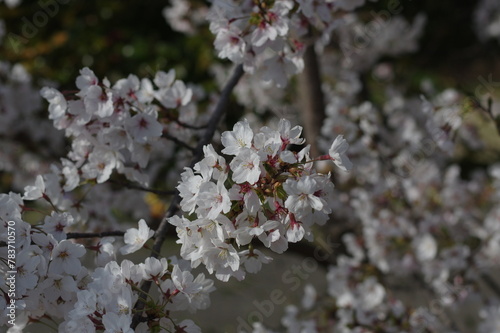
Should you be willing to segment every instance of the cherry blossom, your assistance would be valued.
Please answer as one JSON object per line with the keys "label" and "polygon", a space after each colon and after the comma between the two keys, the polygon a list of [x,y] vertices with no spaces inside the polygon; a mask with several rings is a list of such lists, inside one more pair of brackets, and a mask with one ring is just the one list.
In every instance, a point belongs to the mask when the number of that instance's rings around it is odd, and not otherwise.
{"label": "cherry blossom", "polygon": [[136,142],[142,143],[146,143],[149,138],[160,137],[162,134],[163,127],[158,122],[155,117],[146,113],[142,113],[134,116],[129,119],[125,122],[125,126],[128,132]]}
{"label": "cherry blossom", "polygon": [[49,268],[49,272],[53,274],[58,274],[65,273],[73,275],[77,275],[80,271],[81,265],[79,258],[83,256],[86,252],[84,248],[81,244],[76,244],[68,240],[63,240],[58,243],[51,253],[51,260]]}
{"label": "cherry blossom", "polygon": [[352,164],[347,156],[346,157],[346,152],[349,147],[349,145],[343,137],[344,136],[340,135],[334,140],[329,150],[329,156],[339,168],[346,171],[352,169]]}
{"label": "cherry blossom", "polygon": [[222,153],[230,155],[237,155],[244,148],[251,148],[251,144],[253,137],[253,132],[250,127],[248,121],[242,121],[244,122],[239,122],[234,125],[233,131],[227,131],[222,134],[221,141],[225,148],[222,151]]}
{"label": "cherry blossom", "polygon": [[242,149],[235,158],[231,161],[230,166],[233,171],[233,180],[237,183],[242,183],[247,182],[251,184],[255,184],[259,180],[261,171],[260,170],[260,159],[258,155],[250,149]]}
{"label": "cherry blossom", "polygon": [[[181,253],[184,259],[190,260],[193,268],[202,262],[210,273],[215,273],[216,277],[225,281],[232,276],[242,280],[246,268],[253,273],[257,272],[263,263],[270,263],[270,258],[253,250],[238,251],[231,243],[233,239],[239,247],[249,246],[253,239],[258,239],[267,247],[276,252],[281,253],[287,249],[288,242],[297,242],[305,238],[311,238],[311,224],[324,222],[331,211],[330,205],[333,186],[329,176],[318,174],[312,169],[307,147],[298,153],[287,150],[288,145],[303,143],[300,134],[302,129],[298,126],[292,127],[289,121],[282,119],[279,123],[277,131],[266,126],[255,134],[250,128],[247,120],[236,123],[233,130],[222,133],[223,153],[234,155],[231,161],[223,168],[225,162],[210,145],[204,150],[205,158],[192,169],[186,168],[178,187],[181,198],[181,208],[188,213],[196,213],[197,219],[191,222],[183,218],[174,217],[169,220],[176,228],[182,248]],[[227,189],[226,184],[229,179],[234,184]]]}
{"label": "cherry blossom", "polygon": [[38,175],[35,182],[35,185],[31,186],[27,186],[25,189],[25,193],[23,197],[24,200],[35,200],[41,198],[43,195],[45,190],[45,186],[43,178],[41,175]]}
{"label": "cherry blossom", "polygon": [[119,249],[122,254],[129,254],[135,252],[143,247],[146,241],[154,235],[154,231],[150,229],[145,221],[142,219],[138,221],[139,229],[132,228],[128,229],[124,236],[124,241],[126,245]]}
{"label": "cherry blossom", "polygon": [[128,333],[132,333],[135,331],[130,328],[131,320],[130,316],[124,315],[119,315],[112,312],[103,315],[102,319],[105,330],[104,332],[109,333],[119,332]]}

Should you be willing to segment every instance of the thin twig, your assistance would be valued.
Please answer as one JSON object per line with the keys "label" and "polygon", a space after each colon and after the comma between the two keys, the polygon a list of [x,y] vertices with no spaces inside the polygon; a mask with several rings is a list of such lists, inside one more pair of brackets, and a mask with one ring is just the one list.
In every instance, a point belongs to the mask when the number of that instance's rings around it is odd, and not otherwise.
{"label": "thin twig", "polygon": [[175,122],[176,123],[182,127],[184,127],[190,129],[199,130],[208,128],[207,127],[207,125],[205,125],[197,126],[188,124],[177,119],[176,118],[167,116],[168,119]]}
{"label": "thin twig", "polygon": [[487,113],[489,114],[492,119],[494,123],[498,134],[500,134],[500,116],[495,116],[492,111],[492,105],[493,101],[491,97],[489,97],[487,102],[488,104],[488,105],[486,109]]}
{"label": "thin twig", "polygon": [[181,140],[175,137],[174,137],[167,133],[163,133],[163,137],[189,150],[194,151],[195,149],[195,147],[193,147]]}
{"label": "thin twig", "polygon": [[476,97],[471,97],[471,101],[473,102],[473,106],[477,107],[488,115],[494,123],[498,134],[500,135],[500,116],[495,116],[492,111],[492,105],[493,101],[491,97],[488,98],[487,103],[487,107],[483,106],[480,100]]}
{"label": "thin twig", "polygon": [[[234,88],[244,73],[241,63],[235,69],[232,76],[227,83],[222,92],[215,110],[211,116],[204,133],[195,149],[190,165],[192,167],[203,158],[203,147],[211,142],[220,121],[226,109],[231,94]],[[166,238],[167,231],[169,226],[168,219],[174,215],[178,210],[181,199],[178,192],[172,199],[171,203],[155,234],[155,239],[150,257],[157,258],[163,243]],[[148,281],[141,286],[142,294],[139,298],[134,307],[134,316],[132,321],[131,328],[135,329],[142,320],[142,315],[145,304],[144,299],[149,291],[152,282]]]}
{"label": "thin twig", "polygon": [[161,195],[171,195],[176,194],[176,191],[172,190],[161,190],[144,187],[140,185],[128,182],[122,182],[115,180],[107,180],[110,182],[115,184],[120,185],[129,189],[133,189],[156,194]]}
{"label": "thin twig", "polygon": [[122,236],[126,233],[122,231],[106,231],[108,232],[92,233],[67,233],[66,238],[69,239],[94,238],[96,237],[100,238],[112,236]]}
{"label": "thin twig", "polygon": [[492,291],[498,296],[500,296],[500,287],[494,279],[489,275],[485,273],[481,273],[483,274],[480,274],[481,279],[485,282]]}
{"label": "thin twig", "polygon": [[160,105],[160,109],[165,112],[162,112],[162,116],[168,120],[176,123],[182,127],[190,129],[199,130],[204,129],[208,126],[206,125],[202,125],[198,126],[185,123],[169,113],[169,109],[166,108]]}

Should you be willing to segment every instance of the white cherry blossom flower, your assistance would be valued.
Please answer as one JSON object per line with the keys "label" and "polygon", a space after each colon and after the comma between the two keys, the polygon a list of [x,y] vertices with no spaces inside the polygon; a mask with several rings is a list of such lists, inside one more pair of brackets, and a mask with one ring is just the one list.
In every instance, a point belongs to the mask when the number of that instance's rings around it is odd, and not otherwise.
{"label": "white cherry blossom flower", "polygon": [[302,131],[302,126],[295,126],[292,128],[289,120],[285,119],[280,119],[278,126],[278,130],[281,140],[284,145],[292,144],[296,145],[300,145],[304,143],[306,139],[300,138]]}
{"label": "white cherry blossom flower", "polygon": [[229,29],[221,28],[217,33],[216,38],[214,44],[217,50],[219,50],[218,56],[223,59],[225,58],[229,59],[235,63],[240,63],[243,61],[244,53],[246,48],[246,44],[244,40],[240,37],[241,33],[237,27],[232,27]]}
{"label": "white cherry blossom flower", "polygon": [[167,73],[163,71],[158,71],[155,75],[154,79],[154,83],[160,88],[168,88],[171,86],[175,79],[176,73],[174,69],[172,69]]}
{"label": "white cherry blossom flower", "polygon": [[61,161],[63,166],[62,170],[62,174],[64,175],[65,180],[65,184],[63,188],[64,192],[69,192],[76,188],[78,185],[80,181],[79,171],[77,167],[74,163],[67,159],[62,158]]}
{"label": "white cherry blossom flower", "polygon": [[157,138],[162,135],[163,127],[156,119],[154,116],[147,113],[139,113],[134,116],[126,120],[125,127],[134,140],[139,143],[145,143],[151,138]]}
{"label": "white cherry blossom flower", "polygon": [[261,270],[262,264],[266,264],[272,261],[272,258],[267,256],[263,253],[257,249],[253,249],[251,252],[248,250],[241,251],[239,254],[241,258],[241,262],[244,266],[246,271],[250,273],[256,273]]}
{"label": "white cherry blossom flower", "polygon": [[300,214],[304,212],[308,212],[312,209],[320,211],[325,207],[326,202],[316,194],[320,189],[319,185],[313,177],[309,176],[301,177],[298,181],[289,178],[283,185],[284,190],[288,193],[288,197],[285,202],[285,207],[289,209],[291,212]]}
{"label": "white cherry blossom flower", "polygon": [[132,315],[118,314],[110,312],[103,315],[102,320],[105,329],[104,333],[134,333],[134,330],[130,327],[132,322]]}
{"label": "white cherry blossom flower", "polygon": [[141,262],[141,269],[144,273],[144,279],[148,280],[161,278],[168,270],[168,264],[166,258],[161,258],[161,260],[152,257],[148,257],[143,264]]}
{"label": "white cherry blossom flower", "polygon": [[61,118],[65,115],[67,108],[67,102],[63,94],[53,88],[45,87],[41,89],[40,93],[49,103],[49,119],[57,120]]}
{"label": "white cherry blossom flower", "polygon": [[44,224],[40,228],[47,233],[53,235],[56,240],[59,241],[66,239],[66,234],[64,228],[73,224],[74,220],[73,216],[67,213],[62,213],[52,212],[51,216],[46,216],[44,220]]}
{"label": "white cherry blossom flower", "polygon": [[114,247],[113,242],[115,241],[114,237],[103,237],[98,243],[95,247],[97,248],[96,253],[95,262],[98,267],[102,267],[112,261],[116,260],[115,245]]}
{"label": "white cherry blossom flower", "polygon": [[68,240],[61,240],[53,250],[51,254],[51,260],[49,268],[49,273],[54,274],[61,274],[66,273],[72,275],[77,275],[81,269],[81,265],[80,258],[84,255],[86,251],[83,245],[74,243]]}
{"label": "white cherry blossom flower", "polygon": [[29,250],[26,249],[19,252],[16,257],[16,266],[17,270],[16,281],[16,292],[20,295],[25,295],[27,290],[32,289],[36,286],[39,279],[38,271],[36,269],[39,264],[41,259],[40,256],[32,256]]}
{"label": "white cherry blossom flower", "polygon": [[97,295],[93,291],[89,290],[80,290],[77,294],[78,301],[76,303],[74,309],[70,313],[70,317],[75,318],[83,317],[91,314],[95,312],[97,308]]}
{"label": "white cherry blossom flower", "polygon": [[112,97],[112,93],[96,85],[90,85],[87,89],[83,100],[86,110],[92,110],[93,114],[101,118],[109,117],[113,114],[114,110],[113,102]]}
{"label": "white cherry blossom flower", "polygon": [[43,177],[39,174],[36,178],[36,180],[34,185],[26,186],[25,188],[25,192],[23,198],[23,200],[36,200],[42,197],[45,191],[45,183]]}
{"label": "white cherry blossom flower", "polygon": [[291,9],[292,9],[294,5],[292,1],[284,0],[280,1],[276,1],[272,9],[267,12],[267,21],[263,20],[259,23],[257,27],[252,33],[251,40],[252,44],[258,47],[262,46],[268,41],[274,41],[277,36],[283,36],[287,34],[288,30],[288,21],[286,18],[286,16]]}
{"label": "white cherry blossom flower", "polygon": [[194,174],[193,170],[189,168],[185,168],[185,171],[181,175],[181,179],[180,183],[177,187],[182,198],[180,205],[184,211],[192,213],[195,210],[197,201],[201,186],[207,181],[203,177]]}
{"label": "white cherry blossom flower", "polygon": [[204,155],[205,157],[199,162],[195,164],[194,169],[196,171],[202,175],[203,179],[207,181],[214,177],[214,179],[221,179],[227,172],[226,168],[227,168],[225,160],[222,156],[218,155],[211,144],[203,147]]}
{"label": "white cherry blossom flower", "polygon": [[191,100],[193,96],[193,91],[189,88],[187,88],[185,84],[181,80],[176,80],[173,85],[166,90],[156,94],[155,96],[165,108],[176,108],[182,106],[186,106]]}
{"label": "white cherry blossom flower", "polygon": [[178,290],[186,295],[189,300],[196,294],[204,288],[200,285],[194,282],[194,278],[190,271],[182,271],[178,265],[174,265],[172,273],[172,280],[175,286]]}
{"label": "white cherry blossom flower", "polygon": [[77,77],[76,81],[76,85],[81,91],[78,96],[85,96],[89,88],[98,84],[100,82],[94,73],[94,72],[87,67],[86,67],[80,70],[80,76]]}
{"label": "white cherry blossom flower", "polygon": [[221,141],[225,148],[222,151],[222,153],[230,155],[238,155],[240,151],[244,148],[251,148],[253,136],[253,132],[246,118],[244,121],[236,123],[233,128],[233,131],[227,131],[222,134]]}
{"label": "white cherry blossom flower", "polygon": [[213,244],[211,247],[207,247],[203,252],[202,256],[208,271],[211,273],[221,268],[229,267],[233,271],[239,270],[240,260],[238,253],[235,248],[231,245],[223,242],[219,240],[212,240]]}
{"label": "white cherry blossom flower", "polygon": [[143,247],[146,241],[154,235],[154,231],[150,229],[144,219],[141,219],[138,223],[139,227],[138,229],[132,228],[128,229],[124,236],[124,242],[127,244],[121,248],[120,247],[120,251],[123,255],[128,254],[135,252]]}
{"label": "white cherry blossom flower", "polygon": [[339,168],[345,171],[352,169],[352,164],[348,157],[347,157],[346,153],[349,147],[349,145],[342,135],[338,135],[332,144],[329,150],[329,156]]}
{"label": "white cherry blossom flower", "polygon": [[145,275],[144,268],[144,266],[139,264],[140,265],[134,265],[134,263],[129,260],[124,259],[121,263],[121,266],[120,266],[122,274],[124,279],[128,280],[137,285],[141,281],[142,281]]}
{"label": "white cherry blossom flower", "polygon": [[259,179],[261,173],[260,166],[260,159],[259,155],[250,149],[246,148],[241,150],[235,158],[231,161],[230,166],[233,171],[232,179],[238,184],[246,182],[252,184],[256,183]]}
{"label": "white cherry blossom flower", "polygon": [[99,148],[94,150],[89,156],[88,161],[81,169],[85,178],[90,179],[95,178],[98,183],[102,183],[109,179],[112,172],[119,163],[119,161],[116,155],[113,151],[108,150]]}
{"label": "white cherry blossom flower", "polygon": [[224,181],[218,181],[217,185],[211,182],[203,183],[200,188],[200,192],[197,199],[197,203],[199,207],[197,210],[197,213],[209,219],[216,219],[220,213],[228,213],[231,207],[231,204],[228,192],[224,185]]}

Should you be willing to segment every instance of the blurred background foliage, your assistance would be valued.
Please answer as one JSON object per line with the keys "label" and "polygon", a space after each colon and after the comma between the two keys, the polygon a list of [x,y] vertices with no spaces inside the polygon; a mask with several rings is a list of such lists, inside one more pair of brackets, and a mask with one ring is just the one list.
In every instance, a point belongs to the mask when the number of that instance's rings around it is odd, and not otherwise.
{"label": "blurred background foliage", "polygon": [[[171,30],[161,12],[170,2],[163,0],[133,1],[105,0],[70,1],[66,4],[60,4],[56,1],[46,0],[39,1],[25,0],[18,7],[10,9],[0,2],[0,16],[5,20],[6,30],[6,38],[0,50],[3,59],[13,63],[22,63],[35,78],[46,79],[57,82],[61,87],[73,88],[75,79],[82,67],[88,66],[100,77],[107,77],[113,82],[132,73],[141,77],[153,77],[158,70],[176,69],[179,78],[199,83],[209,83],[208,69],[214,58],[211,41],[213,37],[208,30],[188,38],[182,34]],[[41,3],[57,3],[59,7],[45,25],[36,26],[38,12],[42,10]],[[36,32],[32,38],[23,39],[23,35],[31,23]]]}
{"label": "blurred background foliage", "polygon": [[[18,7],[8,8],[4,3],[0,3],[0,17],[5,20],[7,37],[0,47],[1,58],[12,63],[22,62],[35,78],[48,79],[57,82],[63,87],[72,87],[81,67],[90,66],[99,77],[107,76],[112,82],[133,73],[140,77],[151,76],[158,70],[176,69],[179,77],[186,81],[209,84],[209,67],[216,58],[212,47],[213,35],[206,29],[200,29],[199,33],[188,37],[171,29],[162,14],[163,9],[170,4],[167,0],[130,1],[108,0],[63,0],[68,4],[61,4],[55,0],[24,0]],[[425,32],[420,41],[420,51],[398,58],[399,72],[410,78],[432,77],[447,86],[465,85],[476,78],[477,73],[500,73],[499,43],[495,39],[480,43],[474,33],[472,16],[477,1],[459,2],[450,0],[438,1],[427,0],[423,1],[399,1],[402,15],[411,20],[419,13],[426,13],[428,17]],[[380,13],[395,4],[398,0],[387,0],[367,3],[363,9],[368,20],[373,19],[373,13]],[[58,7],[44,25],[36,26],[37,13],[43,11],[42,4],[56,3]],[[23,32],[30,24],[36,31],[31,38],[23,39]],[[209,2],[200,0],[191,0],[194,6]]]}

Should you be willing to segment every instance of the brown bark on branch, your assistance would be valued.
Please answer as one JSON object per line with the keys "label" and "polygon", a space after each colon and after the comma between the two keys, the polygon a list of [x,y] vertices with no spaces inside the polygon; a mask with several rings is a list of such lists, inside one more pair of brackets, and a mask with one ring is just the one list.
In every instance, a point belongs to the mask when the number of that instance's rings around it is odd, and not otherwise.
{"label": "brown bark on branch", "polygon": [[302,109],[300,113],[303,121],[306,141],[311,145],[311,156],[318,156],[320,155],[317,142],[325,116],[325,103],[324,96],[321,85],[321,77],[317,54],[314,49],[314,45],[309,45],[306,50],[304,56],[304,71],[299,77],[299,94]]}
{"label": "brown bark on branch", "polygon": [[176,191],[172,190],[163,190],[148,188],[131,182],[125,181],[120,181],[111,179],[107,181],[111,182],[110,183],[119,185],[124,187],[128,189],[133,189],[151,193],[159,195],[172,195],[176,194]]}
{"label": "brown bark on branch", "polygon": [[163,135],[162,136],[167,139],[174,142],[174,143],[191,151],[193,151],[196,149],[183,141],[167,133],[163,133]]}
{"label": "brown bark on branch", "polygon": [[122,236],[126,233],[122,231],[107,231],[109,232],[91,233],[67,233],[66,238],[69,239],[94,238],[100,238],[112,236]]}

